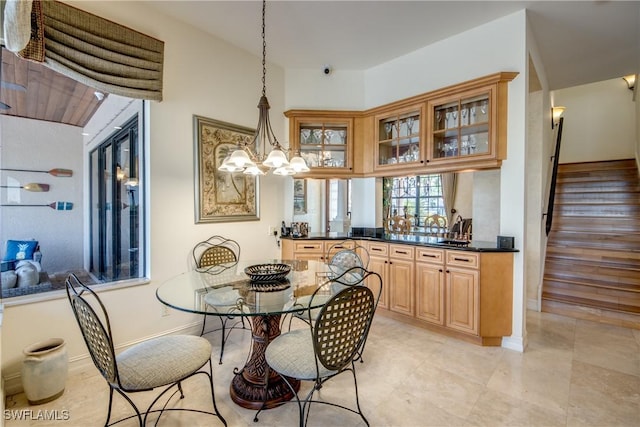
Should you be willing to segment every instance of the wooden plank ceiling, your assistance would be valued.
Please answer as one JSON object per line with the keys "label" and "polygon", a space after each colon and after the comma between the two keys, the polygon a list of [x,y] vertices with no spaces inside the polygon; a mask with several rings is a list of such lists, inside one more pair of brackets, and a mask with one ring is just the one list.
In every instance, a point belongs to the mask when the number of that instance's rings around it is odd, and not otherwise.
{"label": "wooden plank ceiling", "polygon": [[96,111],[101,103],[94,93],[94,89],[62,75],[38,63],[22,59],[2,47],[2,60],[0,96],[0,101],[10,108],[0,108],[0,114],[67,124],[80,127],[84,127]]}

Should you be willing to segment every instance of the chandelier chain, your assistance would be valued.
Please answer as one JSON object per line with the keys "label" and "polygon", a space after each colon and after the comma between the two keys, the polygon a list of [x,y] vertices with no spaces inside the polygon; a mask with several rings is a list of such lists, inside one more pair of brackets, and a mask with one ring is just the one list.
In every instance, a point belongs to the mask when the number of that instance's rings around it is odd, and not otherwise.
{"label": "chandelier chain", "polygon": [[266,96],[266,48],[265,27],[266,5],[266,0],[263,0],[262,17],[262,43],[263,41],[262,49],[263,47],[262,56],[262,96]]}

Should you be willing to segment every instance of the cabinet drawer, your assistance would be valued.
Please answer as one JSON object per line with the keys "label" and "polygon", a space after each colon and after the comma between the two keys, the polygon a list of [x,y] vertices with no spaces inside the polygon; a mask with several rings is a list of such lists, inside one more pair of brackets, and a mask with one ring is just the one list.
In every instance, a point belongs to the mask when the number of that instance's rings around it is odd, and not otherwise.
{"label": "cabinet drawer", "polygon": [[435,263],[442,264],[444,263],[444,250],[435,249],[429,248],[416,248],[416,261]]}
{"label": "cabinet drawer", "polygon": [[371,256],[387,256],[388,254],[388,245],[383,243],[374,243],[370,242],[368,245],[368,249],[370,257]]}
{"label": "cabinet drawer", "polygon": [[449,266],[457,266],[469,268],[473,268],[477,269],[479,265],[479,258],[480,254],[478,253],[458,251],[446,251],[446,264]]}
{"label": "cabinet drawer", "polygon": [[414,260],[414,254],[415,248],[411,246],[407,245],[389,245],[389,257],[392,258],[401,259]]}
{"label": "cabinet drawer", "polygon": [[322,254],[324,250],[323,241],[319,240],[317,241],[311,241],[295,242],[294,247],[294,252],[317,252]]}

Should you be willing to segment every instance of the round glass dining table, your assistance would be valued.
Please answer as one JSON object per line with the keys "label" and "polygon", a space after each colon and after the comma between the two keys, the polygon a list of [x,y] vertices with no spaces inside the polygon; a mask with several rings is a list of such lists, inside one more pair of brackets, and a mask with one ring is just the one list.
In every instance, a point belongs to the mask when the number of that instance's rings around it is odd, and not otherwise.
{"label": "round glass dining table", "polygon": [[[234,369],[235,374],[230,387],[230,394],[233,401],[243,407],[250,409],[267,409],[275,407],[280,403],[291,399],[294,395],[279,374],[268,368],[265,358],[265,351],[269,343],[281,334],[280,324],[282,315],[301,311],[301,305],[296,303],[298,298],[312,294],[318,287],[327,282],[332,274],[331,267],[318,261],[270,259],[266,260],[240,261],[210,268],[188,271],[170,279],[160,285],[156,291],[156,295],[160,302],[175,309],[187,312],[216,316],[243,316],[251,320],[252,330],[252,342],[250,355],[243,367]],[[272,282],[253,282],[245,272],[245,268],[259,264],[286,264],[292,268],[283,280]],[[319,308],[326,299],[320,298],[312,308]],[[299,381],[289,379],[297,392],[299,388]],[[308,307],[309,298],[306,298],[304,308]]]}

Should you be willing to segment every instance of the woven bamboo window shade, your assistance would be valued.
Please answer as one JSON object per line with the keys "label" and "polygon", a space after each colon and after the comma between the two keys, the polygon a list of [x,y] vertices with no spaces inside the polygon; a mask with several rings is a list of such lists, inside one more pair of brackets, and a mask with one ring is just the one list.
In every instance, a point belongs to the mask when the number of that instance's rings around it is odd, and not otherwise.
{"label": "woven bamboo window shade", "polygon": [[44,1],[34,0],[31,12],[31,37],[28,45],[21,52],[16,52],[19,56],[44,63],[48,67],[70,78],[101,91],[131,98],[161,101],[162,97],[164,42],[121,25],[57,1]]}

